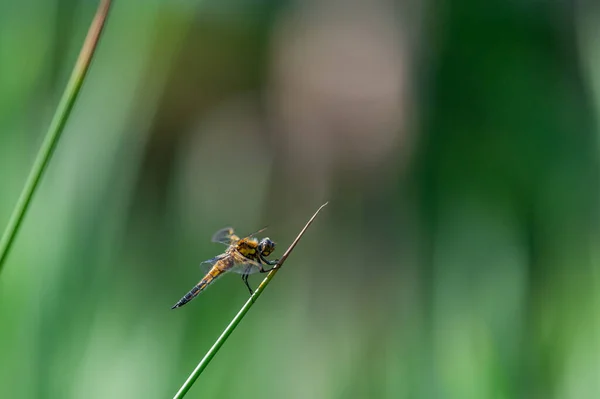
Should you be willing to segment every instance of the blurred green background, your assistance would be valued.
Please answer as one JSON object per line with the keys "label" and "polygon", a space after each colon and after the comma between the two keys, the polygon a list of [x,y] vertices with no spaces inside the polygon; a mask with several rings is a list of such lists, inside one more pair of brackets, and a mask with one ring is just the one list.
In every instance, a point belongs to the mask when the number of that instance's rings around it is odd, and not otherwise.
{"label": "blurred green background", "polygon": [[[246,234],[268,224],[280,255],[315,209],[327,199],[329,203],[282,270],[190,391],[189,398],[600,398],[600,319],[599,182],[600,9],[591,2],[517,0],[407,1],[168,1],[115,1],[88,78],[0,278],[0,398],[163,398],[172,396],[248,297],[239,275],[227,276],[181,310],[168,309],[202,277],[197,264],[224,249],[209,241],[214,230],[231,225]],[[0,7],[0,225],[4,228],[59,100],[97,5],[95,1],[49,0],[3,1]],[[261,277],[250,278],[255,288]]]}

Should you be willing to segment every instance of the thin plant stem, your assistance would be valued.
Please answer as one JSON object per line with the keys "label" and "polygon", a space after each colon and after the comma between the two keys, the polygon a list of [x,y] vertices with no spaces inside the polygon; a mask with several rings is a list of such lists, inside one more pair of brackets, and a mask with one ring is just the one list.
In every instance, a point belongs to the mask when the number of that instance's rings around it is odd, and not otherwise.
{"label": "thin plant stem", "polygon": [[306,224],[293,242],[288,248],[277,263],[262,282],[256,290],[232,320],[193,371],[181,387],[174,397],[174,399],[178,399],[183,398],[206,367],[216,354],[221,347],[249,310],[281,267],[292,251],[323,207],[327,205],[327,202],[320,207]]}
{"label": "thin plant stem", "polygon": [[27,178],[26,182],[14,208],[6,228],[0,240],[0,273],[3,268],[7,257],[30,204],[35,191],[39,185],[40,181],[64,128],[80,90],[94,54],[110,8],[111,0],[101,0],[71,75],[33,165]]}

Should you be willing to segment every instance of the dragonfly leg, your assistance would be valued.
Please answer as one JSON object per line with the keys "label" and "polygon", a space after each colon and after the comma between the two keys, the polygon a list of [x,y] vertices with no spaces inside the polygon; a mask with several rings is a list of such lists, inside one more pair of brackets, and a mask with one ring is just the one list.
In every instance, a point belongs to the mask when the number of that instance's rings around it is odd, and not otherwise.
{"label": "dragonfly leg", "polygon": [[248,281],[249,275],[247,272],[243,274],[242,275],[242,279],[244,282],[250,293],[250,295],[254,295],[252,294],[254,293],[250,286]]}
{"label": "dragonfly leg", "polygon": [[271,271],[274,267],[279,261],[279,259],[273,260],[268,260],[263,257],[262,254],[259,257],[261,261],[268,265],[272,266],[274,266],[268,269],[264,269],[261,262],[258,263],[261,263],[261,267],[260,271],[261,273],[265,273]]}

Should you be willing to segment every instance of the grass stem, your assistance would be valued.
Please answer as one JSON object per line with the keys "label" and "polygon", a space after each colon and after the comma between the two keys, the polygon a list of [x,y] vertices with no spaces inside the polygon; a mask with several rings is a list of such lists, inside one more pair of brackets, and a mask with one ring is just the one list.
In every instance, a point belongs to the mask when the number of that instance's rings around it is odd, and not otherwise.
{"label": "grass stem", "polygon": [[0,272],[1,272],[18,231],[31,202],[32,198],[50,159],[65,126],[88,70],[106,20],[111,4],[111,0],[101,0],[88,32],[76,63],[44,139],[24,186],[11,215],[6,228],[0,240]]}
{"label": "grass stem", "polygon": [[230,335],[240,322],[244,316],[252,306],[281,267],[292,251],[323,207],[327,205],[327,202],[320,207],[306,224],[293,242],[288,248],[274,267],[268,274],[256,290],[232,320],[205,355],[181,387],[174,397],[174,399],[178,399],[183,398],[190,389],[199,376],[213,358]]}

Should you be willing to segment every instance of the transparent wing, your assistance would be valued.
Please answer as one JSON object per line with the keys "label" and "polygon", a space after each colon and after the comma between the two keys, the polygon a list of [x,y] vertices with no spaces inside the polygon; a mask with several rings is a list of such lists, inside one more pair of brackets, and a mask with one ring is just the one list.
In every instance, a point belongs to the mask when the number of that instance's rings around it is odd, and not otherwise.
{"label": "transparent wing", "polygon": [[251,234],[248,235],[244,238],[249,238],[253,237],[258,234],[264,231],[269,227],[267,226],[264,227],[256,231]]}
{"label": "transparent wing", "polygon": [[247,258],[236,252],[232,252],[223,254],[203,262],[200,265],[201,270],[206,274],[217,264],[217,266],[223,273],[230,272],[241,274],[253,274],[259,272],[262,266],[256,261]]}
{"label": "transparent wing", "polygon": [[228,254],[222,254],[220,255],[215,257],[211,259],[204,261],[200,263],[200,268],[203,273],[206,274],[210,271],[217,262],[224,259],[227,255]]}
{"label": "transparent wing", "polygon": [[[211,242],[221,243],[225,245],[230,245],[236,241],[240,240],[240,237],[236,235],[232,227],[227,227],[217,231],[212,237]],[[250,238],[266,230],[268,226],[266,226],[256,231],[248,235],[244,238]]]}
{"label": "transparent wing", "polygon": [[259,272],[261,268],[261,264],[256,261],[247,258],[235,250],[230,256],[234,259],[233,264],[229,271],[240,274],[253,274]]}
{"label": "transparent wing", "polygon": [[212,242],[221,243],[226,245],[230,245],[235,241],[239,240],[239,237],[236,236],[232,227],[227,227],[217,231],[213,236],[212,238]]}

